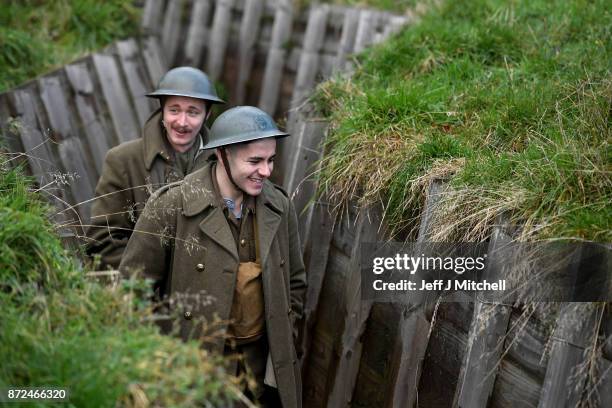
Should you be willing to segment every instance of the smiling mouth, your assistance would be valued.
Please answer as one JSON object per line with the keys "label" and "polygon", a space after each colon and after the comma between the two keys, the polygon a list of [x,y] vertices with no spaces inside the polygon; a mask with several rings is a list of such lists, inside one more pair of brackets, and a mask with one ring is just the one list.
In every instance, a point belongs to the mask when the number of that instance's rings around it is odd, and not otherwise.
{"label": "smiling mouth", "polygon": [[189,130],[182,130],[174,129],[174,131],[178,134],[182,136],[190,134],[192,132]]}

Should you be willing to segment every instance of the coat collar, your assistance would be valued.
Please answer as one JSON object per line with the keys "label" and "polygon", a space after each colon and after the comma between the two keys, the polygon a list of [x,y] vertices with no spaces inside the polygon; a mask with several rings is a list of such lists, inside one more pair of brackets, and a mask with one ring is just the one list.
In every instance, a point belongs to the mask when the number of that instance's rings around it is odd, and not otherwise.
{"label": "coat collar", "polygon": [[[144,161],[147,171],[150,171],[156,158],[158,156],[167,162],[171,161],[173,151],[166,139],[165,133],[161,124],[162,116],[161,107],[151,114],[151,116],[146,121],[142,131],[142,135],[144,150]],[[204,140],[208,138],[208,130],[204,124],[198,136],[200,145],[196,157],[203,152]]]}
{"label": "coat collar", "polygon": [[[235,242],[222,208],[222,203],[215,193],[212,180],[215,163],[212,162],[203,168],[187,176],[181,186],[183,211],[183,216],[192,217],[207,211],[200,223],[200,227],[203,232],[233,255],[235,259],[239,259]],[[258,226],[261,260],[265,263],[274,237],[278,229],[284,210],[283,197],[270,182],[266,180],[260,195],[256,197],[256,217]]]}

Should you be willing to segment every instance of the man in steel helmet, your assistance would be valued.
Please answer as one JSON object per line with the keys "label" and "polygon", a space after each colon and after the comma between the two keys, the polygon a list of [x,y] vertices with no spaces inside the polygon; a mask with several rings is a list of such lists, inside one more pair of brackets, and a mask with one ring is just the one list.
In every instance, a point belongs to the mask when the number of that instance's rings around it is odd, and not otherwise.
{"label": "man in steel helmet", "polygon": [[146,96],[159,99],[161,107],[153,113],[144,125],[141,138],[121,144],[107,152],[101,176],[96,189],[92,210],[91,224],[87,233],[89,240],[87,250],[89,255],[100,254],[101,268],[117,268],[137,219],[151,193],[165,184],[180,180],[193,171],[205,165],[207,154],[203,154],[207,131],[204,124],[211,112],[211,104],[224,103],[217,95],[213,85],[202,71],[191,67],[179,67],[170,70],[162,77],[156,90]]}
{"label": "man in steel helmet", "polygon": [[[170,307],[179,317],[175,328],[184,339],[202,336],[202,322],[213,322],[216,315],[222,322],[228,338],[221,338],[208,346],[220,352],[243,355],[245,360],[236,367],[237,372],[249,371],[253,373],[256,385],[248,390],[252,398],[265,406],[301,407],[301,382],[295,344],[297,333],[295,322],[301,315],[306,282],[297,228],[297,217],[287,193],[267,180],[273,169],[277,138],[289,136],[280,130],[266,113],[256,108],[243,106],[230,109],[219,116],[211,128],[207,148],[214,148],[218,160],[187,176],[182,182],[164,187],[153,195],[136,225],[120,267],[123,273],[143,268],[144,276],[153,280],[159,298],[170,297]],[[212,297],[213,303],[202,301],[201,293]]]}

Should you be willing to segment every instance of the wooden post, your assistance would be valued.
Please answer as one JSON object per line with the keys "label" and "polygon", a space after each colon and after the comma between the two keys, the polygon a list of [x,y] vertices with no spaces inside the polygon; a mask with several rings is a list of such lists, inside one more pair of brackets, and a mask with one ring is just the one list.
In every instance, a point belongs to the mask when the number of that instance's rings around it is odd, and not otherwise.
{"label": "wooden post", "polygon": [[261,109],[274,116],[277,107],[285,60],[287,52],[286,45],[289,40],[291,35],[292,19],[292,0],[278,0],[275,14],[270,47],[268,52],[262,90],[258,105]]}
{"label": "wooden post", "polygon": [[93,54],[92,57],[94,67],[101,84],[102,91],[111,117],[115,132],[119,138],[120,142],[132,140],[139,136],[139,130],[140,126],[136,123],[136,116],[131,106],[126,90],[126,86],[121,79],[116,62],[113,56],[98,54]]}
{"label": "wooden post", "polygon": [[295,81],[292,100],[292,108],[299,106],[304,100],[308,93],[313,88],[315,81],[315,77],[318,69],[319,55],[319,51],[323,42],[325,34],[329,9],[329,5],[322,5],[311,8],[299,62],[296,80]]}
{"label": "wooden post", "polygon": [[231,18],[231,10],[234,4],[234,0],[217,0],[216,8],[213,21],[210,37],[210,41],[208,44],[208,50],[207,73],[214,82],[220,78],[223,67],[224,60],[229,37]]}
{"label": "wooden post", "polygon": [[141,26],[144,32],[145,33],[151,35],[151,34],[155,35],[159,34],[159,29],[161,26],[161,19],[164,0],[146,0],[142,17]]}
{"label": "wooden post", "polygon": [[[318,301],[316,312],[317,319],[310,331],[310,344],[308,356],[305,367],[304,384],[304,394],[305,406],[319,407],[324,406],[336,376],[335,372],[341,349],[341,340],[344,324],[343,318],[346,310],[345,288],[350,274],[351,262],[351,256],[356,245],[359,228],[356,224],[357,218],[354,208],[347,208],[347,213],[338,219],[334,226],[329,248],[324,279]],[[311,239],[316,239],[315,235],[311,235]],[[317,256],[316,252],[311,255]]]}
{"label": "wooden post", "polygon": [[285,169],[285,174],[289,177],[285,179],[284,185],[293,201],[298,217],[300,236],[303,242],[309,228],[312,215],[312,208],[311,203],[316,191],[316,184],[312,179],[312,175],[315,171],[314,166],[321,157],[322,151],[321,144],[325,138],[328,122],[321,120],[311,119],[304,122],[302,129],[297,138],[293,136],[295,142],[290,148],[288,159],[285,163],[291,167]]}
{"label": "wooden post", "polygon": [[[503,299],[487,299],[484,293],[480,293],[475,303],[473,316],[469,334],[467,348],[460,374],[454,402],[454,406],[459,407],[471,408],[486,407],[494,385],[497,371],[503,350],[504,341],[510,318],[514,296]],[[508,232],[505,219],[499,218],[496,226],[493,231],[488,253],[495,253],[512,241],[512,237]],[[505,278],[505,266],[499,262],[499,257],[489,257],[489,263],[482,278],[491,281]]]}
{"label": "wooden post", "polygon": [[351,8],[346,11],[342,28],[342,32],[340,42],[337,53],[336,60],[334,64],[334,72],[343,72],[346,68],[346,59],[353,51],[359,20],[360,11],[357,9]]}
{"label": "wooden post", "polygon": [[151,92],[156,87],[163,74],[168,70],[168,63],[159,46],[157,39],[154,37],[146,37],[141,46],[144,61],[152,86]]}
{"label": "wooden post", "polygon": [[[426,316],[425,307],[428,301],[428,293],[420,292],[415,292],[410,295],[409,304],[403,306],[403,310],[399,323],[399,332],[396,345],[397,369],[392,380],[393,386],[392,407],[411,407],[415,404],[423,359],[426,351],[430,324]],[[445,185],[440,181],[434,181],[429,188],[419,230],[417,242],[422,243],[428,240],[432,217]]]}
{"label": "wooden post", "polygon": [[181,32],[182,22],[182,15],[184,0],[173,0],[169,2],[164,18],[162,34],[161,38],[162,48],[166,59],[172,67],[174,65],[176,56],[177,56],[179,47],[179,40]]}
{"label": "wooden post", "polygon": [[386,232],[380,228],[382,223],[382,208],[363,208],[360,213],[361,222],[357,222],[360,227],[357,241],[353,249],[347,282],[345,299],[346,298],[347,309],[344,318],[345,323],[342,335],[342,344],[341,355],[336,372],[334,383],[326,405],[332,407],[350,407],[362,354],[363,343],[361,337],[365,330],[366,323],[374,302],[362,300],[361,286],[362,270],[361,260],[362,242],[378,242],[386,238]]}
{"label": "wooden post", "polygon": [[596,303],[570,303],[564,305],[559,316],[553,338],[549,361],[538,407],[540,408],[575,407],[579,405],[585,388],[585,378],[580,375],[576,375],[576,371],[581,364],[585,363],[586,357],[583,350],[593,343],[593,336],[599,335],[596,331],[598,318],[601,306]]}
{"label": "wooden post", "polygon": [[59,157],[63,168],[67,173],[67,182],[73,199],[71,204],[76,205],[76,209],[79,213],[82,223],[87,224],[90,216],[90,205],[87,201],[93,197],[93,186],[97,180],[88,167],[85,161],[86,155],[77,132],[77,126],[73,123],[68,101],[63,91],[59,76],[47,76],[39,78],[38,82],[42,101],[51,127],[50,131],[55,133],[55,138],[58,142]]}
{"label": "wooden post", "polygon": [[[330,245],[334,229],[335,221],[330,212],[329,204],[319,200],[313,207],[312,225],[309,229],[304,241],[304,263],[307,271],[308,285],[304,307],[304,327],[302,340],[304,353],[302,358],[302,362],[306,362],[310,361],[310,353],[314,327],[316,322],[317,312],[320,297],[327,267]],[[306,365],[303,364],[303,372],[305,372]]]}
{"label": "wooden post", "polygon": [[143,125],[154,109],[151,100],[145,96],[152,88],[152,84],[148,83],[148,78],[145,80],[142,76],[141,63],[139,63],[139,52],[137,44],[134,39],[124,40],[116,43],[118,53],[122,69],[125,76],[130,94],[136,108],[139,123]]}
{"label": "wooden post", "polygon": [[49,137],[39,130],[38,121],[36,114],[36,100],[32,94],[32,90],[27,88],[22,88],[16,90],[9,94],[9,98],[12,103],[19,125],[19,134],[21,142],[28,159],[29,167],[37,182],[41,187],[53,181],[52,174],[58,171],[54,156],[49,146],[50,142]]}
{"label": "wooden post", "polygon": [[85,61],[65,66],[64,69],[70,85],[74,93],[74,103],[77,109],[82,125],[82,132],[86,140],[93,157],[93,163],[95,167],[97,178],[101,173],[105,154],[111,145],[108,133],[98,111],[96,113],[95,102],[93,98],[94,87]]}
{"label": "wooden post", "polygon": [[364,50],[367,46],[371,44],[375,33],[375,28],[377,16],[377,12],[370,10],[362,10],[360,15],[356,37],[355,39],[354,52],[358,53]]}
{"label": "wooden post", "polygon": [[191,15],[191,19],[187,35],[185,50],[185,55],[184,64],[199,67],[202,61],[202,56],[209,34],[209,30],[207,26],[211,9],[211,0],[194,0],[194,3]]}
{"label": "wooden post", "polygon": [[251,0],[245,3],[245,9],[240,29],[240,37],[238,53],[239,65],[238,79],[235,85],[233,101],[236,105],[243,105],[246,97],[247,84],[251,74],[256,42],[259,33],[260,21],[264,5],[262,0]]}

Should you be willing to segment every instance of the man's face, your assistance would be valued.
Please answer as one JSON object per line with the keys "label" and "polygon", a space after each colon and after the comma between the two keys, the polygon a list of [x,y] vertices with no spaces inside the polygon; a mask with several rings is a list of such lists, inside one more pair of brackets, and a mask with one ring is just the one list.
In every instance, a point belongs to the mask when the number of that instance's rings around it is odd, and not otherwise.
{"label": "man's face", "polygon": [[169,142],[174,149],[179,152],[185,152],[192,146],[207,116],[206,104],[204,100],[181,96],[171,96],[166,98],[163,109],[163,121],[167,134]]}
{"label": "man's face", "polygon": [[276,138],[267,138],[231,147],[227,151],[228,162],[231,168],[232,177],[236,183],[243,191],[252,196],[256,196],[260,194],[263,187],[263,182],[272,174],[276,150]]}

